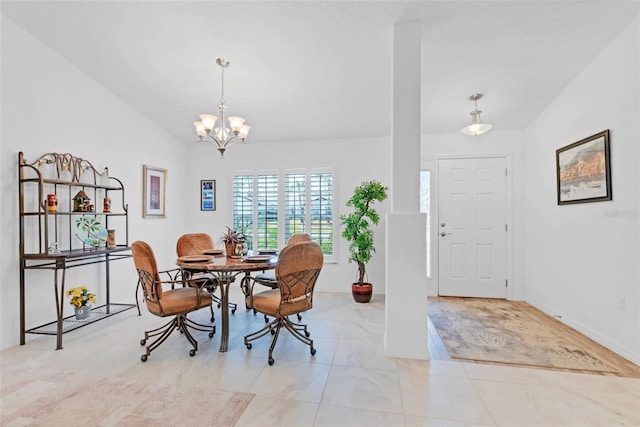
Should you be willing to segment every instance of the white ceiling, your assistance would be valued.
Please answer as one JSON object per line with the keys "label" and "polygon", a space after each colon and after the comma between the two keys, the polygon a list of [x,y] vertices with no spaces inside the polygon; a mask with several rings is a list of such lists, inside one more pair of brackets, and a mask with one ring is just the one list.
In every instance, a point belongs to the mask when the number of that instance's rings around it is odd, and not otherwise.
{"label": "white ceiling", "polygon": [[493,124],[496,130],[523,129],[611,42],[616,35],[640,13],[640,3],[636,1],[265,1],[123,1],[113,2],[3,1],[2,13],[186,144],[196,141],[192,123],[202,111],[215,113],[220,94],[220,68],[214,63],[217,57],[226,57],[232,62],[225,74],[225,96],[229,113],[244,116],[252,127],[250,141],[300,140],[390,135],[392,38],[394,23],[416,20],[422,21],[422,133],[454,133],[469,122],[473,105],[468,96],[478,91],[486,95],[480,102],[484,121]]}

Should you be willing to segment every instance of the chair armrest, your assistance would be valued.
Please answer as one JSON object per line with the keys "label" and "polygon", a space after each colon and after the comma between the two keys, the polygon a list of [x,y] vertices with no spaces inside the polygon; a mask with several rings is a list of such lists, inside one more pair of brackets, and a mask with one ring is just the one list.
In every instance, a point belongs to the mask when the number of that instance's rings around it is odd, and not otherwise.
{"label": "chair armrest", "polygon": [[181,269],[178,268],[172,269],[157,272],[162,277],[163,275],[168,277],[169,282],[170,281],[176,281],[180,280],[183,276],[183,273]]}

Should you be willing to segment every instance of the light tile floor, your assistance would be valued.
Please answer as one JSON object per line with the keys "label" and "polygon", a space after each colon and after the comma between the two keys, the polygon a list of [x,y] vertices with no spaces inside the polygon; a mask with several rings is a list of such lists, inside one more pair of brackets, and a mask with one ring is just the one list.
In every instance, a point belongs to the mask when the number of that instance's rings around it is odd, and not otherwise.
{"label": "light tile floor", "polygon": [[[274,356],[275,366],[267,365],[268,336],[255,342],[250,352],[243,346],[243,336],[265,325],[263,318],[246,311],[242,304],[231,318],[229,352],[218,353],[219,333],[212,339],[198,333],[199,351],[195,357],[188,357],[188,343],[176,333],[151,355],[146,363],[139,361],[143,350],[139,343],[143,331],[160,325],[162,320],[144,311],[140,318],[135,309],[64,335],[64,350],[54,351],[55,337],[29,335],[27,344],[0,352],[0,372],[22,368],[59,372],[61,378],[83,375],[126,379],[128,383],[172,386],[181,390],[242,391],[256,394],[235,425],[242,426],[449,426],[640,426],[640,379],[623,378],[440,360],[433,338],[429,339],[433,359],[426,361],[389,358],[383,354],[384,301],[378,296],[369,304],[356,304],[348,294],[316,293],[313,310],[303,314],[318,352],[312,357],[308,348],[285,332],[281,334]],[[55,387],[24,390],[7,387],[1,376],[0,410],[14,413],[27,412],[32,402],[56,392]],[[113,412],[130,402],[118,402],[118,396],[110,396],[108,402]],[[194,314],[197,321],[206,322],[209,313],[206,309]],[[175,425],[201,425],[197,419],[176,421]],[[91,421],[95,425],[119,425],[106,419]],[[242,301],[241,294],[234,289],[231,300]],[[158,404],[179,405],[176,399]],[[14,417],[12,425],[21,425],[18,418]],[[69,418],[67,425],[80,425]]]}

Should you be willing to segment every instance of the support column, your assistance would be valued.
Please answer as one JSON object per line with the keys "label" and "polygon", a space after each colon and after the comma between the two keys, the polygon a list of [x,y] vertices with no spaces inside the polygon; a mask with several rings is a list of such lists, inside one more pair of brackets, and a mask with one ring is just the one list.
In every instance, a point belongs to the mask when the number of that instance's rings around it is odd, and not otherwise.
{"label": "support column", "polygon": [[421,86],[420,82],[421,68],[421,33],[419,21],[394,25],[392,87],[392,153],[391,212],[386,215],[386,251],[385,352],[387,356],[429,360],[427,328],[426,233],[426,215],[419,212],[420,182],[420,143],[421,135],[420,116]]}

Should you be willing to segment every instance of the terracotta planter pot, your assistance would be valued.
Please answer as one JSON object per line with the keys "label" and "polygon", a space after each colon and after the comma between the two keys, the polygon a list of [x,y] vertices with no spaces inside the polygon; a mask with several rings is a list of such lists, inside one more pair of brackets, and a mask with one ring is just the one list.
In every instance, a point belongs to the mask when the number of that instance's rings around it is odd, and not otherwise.
{"label": "terracotta planter pot", "polygon": [[362,286],[357,283],[352,283],[352,295],[355,301],[359,303],[366,303],[371,300],[372,292],[373,287],[371,283],[367,283],[365,282]]}
{"label": "terracotta planter pot", "polygon": [[228,257],[235,256],[236,254],[236,243],[225,243],[225,248],[226,256]]}

